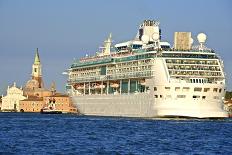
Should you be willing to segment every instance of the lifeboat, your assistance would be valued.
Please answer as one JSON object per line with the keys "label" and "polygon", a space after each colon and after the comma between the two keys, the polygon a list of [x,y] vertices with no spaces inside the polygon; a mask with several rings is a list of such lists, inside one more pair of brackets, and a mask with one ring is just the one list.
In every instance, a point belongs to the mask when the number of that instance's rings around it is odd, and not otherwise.
{"label": "lifeboat", "polygon": [[100,85],[95,85],[94,88],[97,89],[105,88],[105,85],[102,85],[98,84]]}
{"label": "lifeboat", "polygon": [[118,88],[119,86],[119,84],[117,83],[112,83],[111,82],[110,87],[114,88]]}
{"label": "lifeboat", "polygon": [[76,89],[83,89],[84,88],[83,84],[75,84],[74,87]]}
{"label": "lifeboat", "polygon": [[143,85],[147,84],[146,83],[144,78],[143,80],[140,80],[140,84]]}
{"label": "lifeboat", "polygon": [[84,86],[78,86],[77,89],[84,89]]}
{"label": "lifeboat", "polygon": [[96,85],[96,83],[91,83],[90,85],[90,89],[94,89]]}

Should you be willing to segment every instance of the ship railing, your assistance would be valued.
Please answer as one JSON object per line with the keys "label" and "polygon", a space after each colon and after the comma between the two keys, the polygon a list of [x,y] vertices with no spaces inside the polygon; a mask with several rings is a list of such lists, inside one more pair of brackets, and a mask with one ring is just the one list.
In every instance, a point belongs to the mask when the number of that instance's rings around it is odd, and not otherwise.
{"label": "ship railing", "polygon": [[194,78],[224,78],[220,75],[216,76],[218,75],[204,75],[190,74],[172,74],[169,76],[174,77],[188,77],[189,79],[190,76]]}
{"label": "ship railing", "polygon": [[92,61],[88,61],[84,62],[85,61],[81,62],[76,62],[71,65],[71,68],[80,67],[91,65],[103,64],[113,62],[113,59],[110,57],[103,59],[101,59],[97,60],[99,59],[94,60],[94,58]]}
{"label": "ship railing", "polygon": [[204,62],[200,63],[202,62],[190,62],[192,61],[188,62],[187,61],[185,62],[179,62],[166,60],[167,65],[168,64],[177,65],[203,65],[207,66],[205,65],[210,66],[218,66],[218,63],[214,62],[208,62],[202,63]]}
{"label": "ship railing", "polygon": [[86,96],[91,95],[91,97],[97,97],[106,96],[110,97],[111,96],[112,97],[117,96],[121,95],[119,96],[135,95],[149,95],[149,91],[146,91],[142,92],[137,92],[123,93],[119,94],[121,93],[110,93],[108,94],[104,92],[105,93],[99,94],[74,94],[77,96]]}
{"label": "ship railing", "polygon": [[68,80],[68,83],[74,83],[87,82],[100,81],[115,80],[122,79],[139,78],[148,78],[153,76],[154,75],[153,71],[144,71],[142,72],[128,73],[126,74],[108,75],[92,77],[86,77],[74,79]]}
{"label": "ship railing", "polygon": [[145,71],[143,72],[138,72],[132,73],[132,72],[125,74],[110,75],[108,75],[107,78],[106,76],[107,80],[112,80],[123,79],[136,78],[149,77],[153,76],[153,72],[151,71]]}

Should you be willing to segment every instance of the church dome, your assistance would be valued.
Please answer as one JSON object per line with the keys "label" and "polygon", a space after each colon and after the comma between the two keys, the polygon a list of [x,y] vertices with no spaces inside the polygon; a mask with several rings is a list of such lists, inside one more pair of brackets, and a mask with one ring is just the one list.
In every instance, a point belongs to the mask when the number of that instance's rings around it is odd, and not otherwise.
{"label": "church dome", "polygon": [[27,82],[25,86],[25,89],[30,90],[38,89],[39,87],[39,82],[36,80],[32,79],[28,81]]}

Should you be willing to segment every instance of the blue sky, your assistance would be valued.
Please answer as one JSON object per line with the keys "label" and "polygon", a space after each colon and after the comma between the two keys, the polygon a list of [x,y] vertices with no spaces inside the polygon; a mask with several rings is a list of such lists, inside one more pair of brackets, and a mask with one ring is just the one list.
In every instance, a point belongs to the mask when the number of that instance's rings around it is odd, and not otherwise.
{"label": "blue sky", "polygon": [[127,40],[134,38],[137,32],[138,25],[145,19],[154,19],[160,21],[160,25],[162,30],[162,39],[173,43],[173,36],[175,31],[191,31],[196,44],[197,44],[196,35],[200,32],[206,33],[208,37],[206,44],[209,47],[215,49],[224,61],[228,90],[232,90],[232,48],[231,44],[232,28],[232,8],[232,1],[228,0],[162,0],[158,1],[154,0],[101,0],[97,1],[89,0],[24,0],[17,1],[11,0],[0,0],[0,93],[5,93],[6,87],[16,81],[18,86],[24,85],[30,78],[31,70],[31,66],[33,62],[36,48],[39,48],[39,52],[43,67],[43,76],[46,86],[50,88],[50,83],[54,80],[59,91],[64,91],[66,77],[61,74],[72,62],[75,57],[80,57],[86,54],[94,54],[102,44],[103,40],[112,32],[115,43]]}

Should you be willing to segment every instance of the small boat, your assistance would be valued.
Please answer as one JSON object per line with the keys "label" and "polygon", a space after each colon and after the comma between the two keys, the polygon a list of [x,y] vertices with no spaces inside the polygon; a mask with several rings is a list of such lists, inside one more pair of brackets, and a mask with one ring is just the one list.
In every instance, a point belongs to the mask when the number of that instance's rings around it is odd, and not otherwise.
{"label": "small boat", "polygon": [[43,114],[62,114],[62,111],[57,110],[52,107],[45,107],[41,109],[40,113]]}
{"label": "small boat", "polygon": [[40,113],[43,114],[62,114],[62,111],[55,110],[51,110],[41,109]]}

